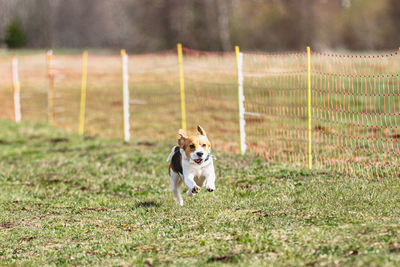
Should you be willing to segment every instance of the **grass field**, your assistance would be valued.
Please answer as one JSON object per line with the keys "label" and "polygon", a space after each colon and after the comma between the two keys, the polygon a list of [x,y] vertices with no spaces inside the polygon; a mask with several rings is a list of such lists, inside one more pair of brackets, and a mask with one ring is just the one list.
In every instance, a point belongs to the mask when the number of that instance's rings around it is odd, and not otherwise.
{"label": "grass field", "polygon": [[202,265],[208,263],[212,265],[236,264],[245,265],[351,265],[394,266],[400,264],[400,184],[396,182],[377,182],[360,179],[343,178],[323,171],[315,172],[283,165],[269,163],[254,157],[243,157],[216,152],[217,190],[213,193],[202,191],[195,198],[184,197],[184,207],[177,207],[169,188],[166,158],[174,141],[156,143],[151,140],[137,140],[129,145],[117,140],[92,137],[83,138],[43,124],[23,123],[20,127],[9,121],[0,121],[0,265],[118,265],[122,266],[135,265],[149,266],[161,264],[182,265]]}

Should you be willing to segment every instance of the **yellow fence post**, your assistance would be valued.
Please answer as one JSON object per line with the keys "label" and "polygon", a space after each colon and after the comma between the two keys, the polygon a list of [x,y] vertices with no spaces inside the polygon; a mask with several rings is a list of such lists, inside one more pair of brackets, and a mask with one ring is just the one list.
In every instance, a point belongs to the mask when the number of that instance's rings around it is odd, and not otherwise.
{"label": "yellow fence post", "polygon": [[180,88],[181,106],[181,113],[182,125],[182,129],[186,131],[186,117],[185,98],[184,80],[183,63],[183,58],[182,47],[181,43],[178,43],[177,46],[178,57],[179,73]]}
{"label": "yellow fence post", "polygon": [[53,54],[52,50],[49,50],[46,55],[47,69],[47,73],[49,81],[47,98],[48,102],[47,110],[48,112],[48,118],[49,122],[53,125],[55,125],[54,108],[54,76],[55,74],[54,69]]}
{"label": "yellow fence post", "polygon": [[307,94],[308,98],[307,102],[308,112],[308,166],[310,170],[312,167],[312,128],[311,99],[311,76],[310,78],[311,67],[310,48],[311,47],[307,46]]}
{"label": "yellow fence post", "polygon": [[82,72],[81,91],[80,111],[79,124],[79,135],[83,135],[84,134],[85,114],[86,96],[87,78],[87,67],[88,51],[84,51],[82,55]]}

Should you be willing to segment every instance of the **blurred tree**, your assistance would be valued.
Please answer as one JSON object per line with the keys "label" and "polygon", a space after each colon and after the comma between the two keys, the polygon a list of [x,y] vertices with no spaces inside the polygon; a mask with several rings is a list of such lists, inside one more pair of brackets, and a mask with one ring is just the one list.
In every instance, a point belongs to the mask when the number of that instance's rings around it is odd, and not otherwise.
{"label": "blurred tree", "polygon": [[229,16],[228,3],[224,0],[217,0],[218,19],[219,37],[221,44],[221,46],[224,51],[228,51],[232,50],[231,40],[230,35],[229,20]]}
{"label": "blurred tree", "polygon": [[386,11],[390,19],[391,30],[391,34],[388,37],[387,43],[389,46],[400,47],[400,1],[398,0],[389,0],[389,2],[387,5],[387,11]]}
{"label": "blurred tree", "polygon": [[270,51],[293,50],[304,50],[306,45],[311,45],[315,49],[321,50],[332,49],[391,49],[400,44],[400,0],[253,0],[249,1],[239,0],[156,0],[149,1],[135,0],[7,0],[0,0],[0,36],[16,17],[21,23],[21,27],[27,38],[27,46],[34,47],[97,47],[126,48],[133,52],[142,52],[174,48],[177,42],[182,42],[185,46],[205,50],[218,50],[231,51],[237,43],[244,50],[266,50]]}
{"label": "blurred tree", "polygon": [[352,50],[365,50],[384,49],[389,47],[385,43],[390,30],[388,17],[386,12],[387,8],[387,1],[365,0],[353,0],[350,7],[343,12],[341,19],[342,34],[343,40],[343,46]]}
{"label": "blurred tree", "polygon": [[15,20],[10,23],[6,29],[5,34],[4,41],[10,49],[11,48],[20,48],[26,45],[26,38],[21,26],[21,24],[16,20]]}

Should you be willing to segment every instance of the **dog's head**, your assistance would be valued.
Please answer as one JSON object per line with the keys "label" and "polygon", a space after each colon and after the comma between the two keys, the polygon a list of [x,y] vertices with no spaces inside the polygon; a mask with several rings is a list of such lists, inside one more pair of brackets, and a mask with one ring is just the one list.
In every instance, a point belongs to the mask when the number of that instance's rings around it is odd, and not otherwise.
{"label": "dog's head", "polygon": [[187,136],[184,130],[180,129],[178,133],[180,136],[178,143],[180,147],[185,153],[186,157],[189,161],[200,165],[202,163],[208,158],[211,152],[211,144],[207,137],[205,130],[198,124],[197,129],[200,134],[201,135]]}

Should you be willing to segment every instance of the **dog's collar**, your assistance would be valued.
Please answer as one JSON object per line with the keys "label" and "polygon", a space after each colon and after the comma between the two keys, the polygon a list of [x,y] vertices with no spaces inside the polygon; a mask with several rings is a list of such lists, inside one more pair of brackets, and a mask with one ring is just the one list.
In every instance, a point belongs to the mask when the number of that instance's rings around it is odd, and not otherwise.
{"label": "dog's collar", "polygon": [[210,159],[210,156],[213,160],[217,160],[218,159],[214,156],[209,154],[205,160],[203,161],[206,161]]}

